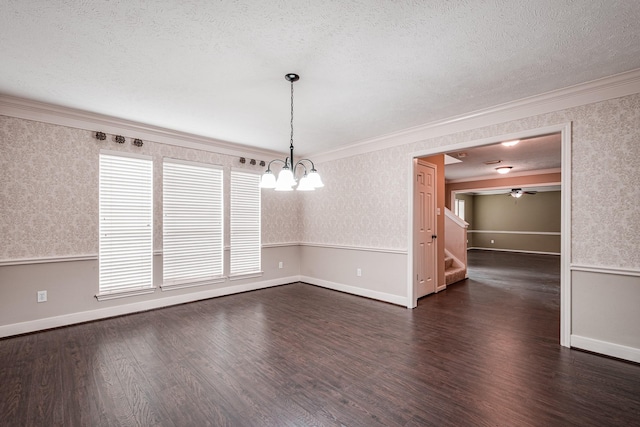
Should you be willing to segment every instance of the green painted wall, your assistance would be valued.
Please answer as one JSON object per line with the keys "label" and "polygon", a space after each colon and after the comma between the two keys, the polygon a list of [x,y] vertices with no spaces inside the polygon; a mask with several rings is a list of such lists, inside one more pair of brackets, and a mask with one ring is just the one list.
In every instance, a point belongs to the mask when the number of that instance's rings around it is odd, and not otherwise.
{"label": "green painted wall", "polygon": [[520,198],[516,199],[505,194],[495,195],[474,195],[470,204],[466,199],[464,203],[472,205],[471,213],[466,209],[466,221],[470,223],[470,231],[469,247],[543,252],[560,253],[560,235],[500,233],[497,232],[530,232],[559,233],[561,229],[561,191],[541,192],[534,195],[524,195]]}

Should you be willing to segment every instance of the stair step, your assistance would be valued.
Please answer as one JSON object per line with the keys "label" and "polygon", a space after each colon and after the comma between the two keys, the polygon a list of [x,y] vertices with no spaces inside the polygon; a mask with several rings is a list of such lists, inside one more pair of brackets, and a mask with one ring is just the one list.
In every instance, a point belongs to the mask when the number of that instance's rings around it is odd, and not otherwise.
{"label": "stair step", "polygon": [[452,284],[465,279],[466,277],[466,269],[463,267],[452,267],[445,270],[445,281],[446,285]]}
{"label": "stair step", "polygon": [[445,271],[453,266],[453,258],[449,257],[445,257]]}

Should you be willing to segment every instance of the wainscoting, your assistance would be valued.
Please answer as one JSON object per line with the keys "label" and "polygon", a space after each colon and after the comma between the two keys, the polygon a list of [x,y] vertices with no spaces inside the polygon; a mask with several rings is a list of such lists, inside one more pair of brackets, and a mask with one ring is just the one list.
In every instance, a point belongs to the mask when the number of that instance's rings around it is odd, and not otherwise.
{"label": "wainscoting", "polygon": [[638,306],[640,299],[640,271],[572,265],[572,323],[571,346],[640,363],[640,310]]}
{"label": "wainscoting", "polygon": [[[91,255],[68,258],[58,258],[8,261],[0,265],[0,290],[4,303],[0,312],[0,337],[3,337],[105,318],[205,299],[295,282],[299,280],[299,251],[297,243],[263,247],[262,260],[263,274],[259,277],[240,280],[225,280],[217,284],[165,291],[160,289],[162,273],[162,253],[156,253],[154,257],[154,283],[156,287],[154,293],[98,302],[95,297],[98,291],[98,256]],[[48,302],[37,304],[36,295],[38,290],[48,290]],[[283,268],[279,268],[279,262],[283,262]]]}

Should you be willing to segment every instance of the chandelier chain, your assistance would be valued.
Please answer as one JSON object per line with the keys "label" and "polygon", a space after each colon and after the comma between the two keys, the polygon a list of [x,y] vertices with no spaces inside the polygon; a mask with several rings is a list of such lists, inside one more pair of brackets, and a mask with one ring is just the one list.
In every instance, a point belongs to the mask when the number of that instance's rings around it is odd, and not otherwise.
{"label": "chandelier chain", "polygon": [[[291,130],[290,137],[290,149],[293,149],[293,122],[294,106],[293,104],[294,100],[294,96],[293,81],[291,81],[291,113],[290,126]],[[293,159],[291,159],[292,164],[293,163]]]}

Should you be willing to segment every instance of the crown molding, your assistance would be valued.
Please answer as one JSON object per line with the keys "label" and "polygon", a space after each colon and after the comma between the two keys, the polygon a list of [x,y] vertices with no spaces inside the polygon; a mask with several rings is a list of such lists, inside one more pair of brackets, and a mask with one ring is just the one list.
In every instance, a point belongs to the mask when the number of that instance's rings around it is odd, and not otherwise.
{"label": "crown molding", "polygon": [[404,130],[357,142],[335,149],[315,153],[308,156],[314,158],[315,164],[417,142],[433,138],[544,114],[634,94],[640,93],[640,68],[627,72],[560,89],[487,108],[410,128]]}
{"label": "crown molding", "polygon": [[[315,164],[407,144],[442,136],[584,105],[633,94],[640,93],[640,68],[585,83],[510,102],[391,133],[307,156],[313,157]],[[124,134],[128,137],[236,156],[253,157],[263,156],[277,157],[282,153],[196,135],[86,111],[0,94],[0,115],[3,115],[92,131],[100,131],[111,134]]]}
{"label": "crown molding", "polygon": [[161,143],[229,155],[245,157],[254,157],[265,156],[269,158],[278,157],[281,153],[196,135],[119,118],[51,104],[0,94],[0,115],[8,116],[85,130],[94,131],[99,131],[115,135],[122,134],[132,138],[139,138],[145,141]]}
{"label": "crown molding", "polygon": [[487,175],[469,178],[463,178],[445,181],[446,184],[456,184],[469,182],[472,183],[477,181],[492,180],[498,180],[503,179],[507,180],[511,178],[521,177],[526,176],[535,176],[540,175],[561,173],[561,168],[553,168],[551,169],[543,169],[528,171],[510,173],[503,175]]}

